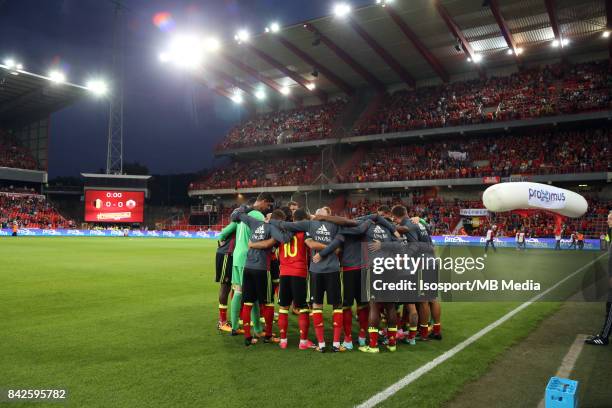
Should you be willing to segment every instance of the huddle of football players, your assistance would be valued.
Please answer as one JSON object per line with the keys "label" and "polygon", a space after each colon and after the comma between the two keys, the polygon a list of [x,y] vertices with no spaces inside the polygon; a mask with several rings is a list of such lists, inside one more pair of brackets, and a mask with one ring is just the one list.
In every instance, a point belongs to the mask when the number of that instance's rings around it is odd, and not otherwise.
{"label": "huddle of football players", "polygon": [[[414,346],[419,337],[423,342],[432,339],[441,340],[440,303],[432,298],[420,302],[403,304],[369,301],[362,299],[362,277],[366,272],[362,254],[362,245],[376,251],[384,242],[419,242],[432,245],[427,222],[417,217],[409,217],[407,209],[402,206],[380,206],[377,212],[354,220],[332,215],[330,207],[321,207],[312,216],[292,201],[285,206],[273,210],[274,198],[270,193],[261,193],[255,200],[234,210],[229,224],[220,232],[216,260],[216,281],[220,283],[218,329],[234,336],[243,334],[246,347],[260,342],[277,343],[282,350],[288,347],[287,335],[290,315],[297,315],[300,350],[313,349],[319,352],[342,352],[354,349],[353,334],[354,306],[359,328],[357,342],[360,352],[379,353],[381,343],[391,352],[396,351],[398,341]],[[332,307],[333,338],[330,348],[326,342],[324,327],[324,303]],[[275,315],[275,297],[278,303],[278,336],[272,332]],[[311,319],[315,334],[316,342],[309,340]],[[230,307],[231,315],[229,321],[227,313],[230,292],[232,296]]]}

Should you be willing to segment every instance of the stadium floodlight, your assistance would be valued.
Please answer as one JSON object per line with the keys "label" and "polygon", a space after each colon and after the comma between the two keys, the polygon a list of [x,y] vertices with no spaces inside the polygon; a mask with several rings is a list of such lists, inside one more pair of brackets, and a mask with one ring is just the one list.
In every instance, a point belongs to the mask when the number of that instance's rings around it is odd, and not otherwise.
{"label": "stadium floodlight", "polygon": [[519,55],[523,53],[524,49],[520,47],[517,47],[515,51],[517,55]]}
{"label": "stadium floodlight", "polygon": [[311,91],[312,91],[316,88],[316,84],[312,82],[306,84],[306,88]]}
{"label": "stadium floodlight", "polygon": [[248,30],[246,29],[240,29],[236,34],[234,38],[238,43],[247,42],[250,38],[250,34]]}
{"label": "stadium floodlight", "polygon": [[61,71],[55,70],[53,70],[49,72],[48,77],[52,82],[57,83],[62,83],[66,81],[66,76]]}
{"label": "stadium floodlight", "polygon": [[263,100],[266,98],[266,94],[264,90],[262,89],[258,89],[254,94],[255,98],[259,100]]}
{"label": "stadium floodlight", "polygon": [[376,4],[381,6],[384,7],[389,4],[393,3],[393,0],[376,0]]}
{"label": "stadium floodlight", "polygon": [[161,62],[164,63],[169,62],[171,58],[169,54],[166,52],[161,52],[158,57]]}
{"label": "stadium floodlight", "polygon": [[108,91],[108,87],[106,83],[104,81],[97,79],[93,79],[89,81],[88,81],[85,87],[95,95],[97,96],[101,96],[105,95]]}
{"label": "stadium floodlight", "polygon": [[479,63],[481,62],[483,58],[481,54],[474,54],[473,57],[473,62],[475,63]]}
{"label": "stadium floodlight", "polygon": [[335,16],[341,18],[343,18],[347,16],[351,11],[351,6],[347,3],[336,3],[338,4],[334,5],[333,11]]}
{"label": "stadium floodlight", "polygon": [[287,86],[282,86],[284,87],[280,88],[280,92],[281,94],[286,96],[290,94],[290,88]]}
{"label": "stadium floodlight", "polygon": [[3,63],[8,69],[12,69],[16,68],[16,62],[12,59],[9,58],[4,60]]}
{"label": "stadium floodlight", "polygon": [[232,93],[232,95],[230,98],[234,103],[238,104],[242,104],[244,99],[243,98],[241,90],[237,88],[235,88]]}
{"label": "stadium floodlight", "polygon": [[211,52],[215,52],[219,50],[221,45],[219,40],[214,37],[210,37],[204,40],[204,46],[206,50]]}
{"label": "stadium floodlight", "polygon": [[561,42],[562,47],[563,46],[567,46],[569,43],[570,42],[569,39],[565,38],[563,38]]}
{"label": "stadium floodlight", "polygon": [[467,59],[468,62],[472,62],[472,60],[469,56]]}
{"label": "stadium floodlight", "polygon": [[557,39],[554,39],[551,44],[551,46],[557,48],[555,47],[559,47],[560,43]]}
{"label": "stadium floodlight", "polygon": [[508,56],[509,55],[513,55],[514,53],[512,49],[510,47],[507,51]]}
{"label": "stadium floodlight", "polygon": [[610,31],[607,30],[603,32],[602,35],[603,38],[609,38],[610,36]]}
{"label": "stadium floodlight", "polygon": [[178,35],[173,38],[170,45],[170,50],[167,54],[168,60],[183,68],[194,68],[200,65],[203,59],[204,44],[202,40],[196,36],[186,34],[188,35]]}
{"label": "stadium floodlight", "polygon": [[269,27],[266,27],[266,32],[269,32],[276,33],[280,31],[280,24],[277,22],[272,22]]}

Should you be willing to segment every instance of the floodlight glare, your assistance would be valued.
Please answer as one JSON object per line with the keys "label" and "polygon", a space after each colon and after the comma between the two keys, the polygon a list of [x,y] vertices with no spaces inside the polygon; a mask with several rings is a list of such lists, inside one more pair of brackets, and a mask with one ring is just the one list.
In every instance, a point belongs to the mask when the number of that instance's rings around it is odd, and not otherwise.
{"label": "floodlight glare", "polygon": [[105,95],[108,91],[108,87],[106,83],[104,81],[100,80],[89,80],[86,85],[87,89],[97,96],[101,96]]}
{"label": "floodlight glare", "polygon": [[280,89],[280,93],[286,96],[287,94],[288,96],[290,92],[290,88],[286,86],[284,86]]}
{"label": "floodlight glare", "polygon": [[568,45],[570,41],[568,40],[570,39],[564,38],[563,40],[562,38],[561,45],[564,46]]}
{"label": "floodlight glare", "polygon": [[202,63],[204,48],[203,41],[194,35],[179,35],[174,37],[170,45],[170,50],[167,54],[168,60],[183,68],[194,68]]}
{"label": "floodlight glare", "polygon": [[260,89],[261,90],[257,90],[254,95],[255,95],[256,99],[260,100],[264,100],[266,97],[266,92]]}
{"label": "floodlight glare", "polygon": [[250,36],[249,32],[245,29],[240,29],[235,36],[236,41],[241,42],[246,42],[249,40]]}
{"label": "floodlight glare", "polygon": [[7,68],[12,69],[16,68],[16,64],[14,60],[12,59],[5,59],[3,62],[3,63]]}
{"label": "floodlight glare", "polygon": [[280,31],[280,24],[277,22],[273,22],[270,26],[270,30],[272,33],[276,33],[276,32]]}
{"label": "floodlight glare", "polygon": [[468,62],[472,62],[472,60],[469,56],[467,59]]}
{"label": "floodlight glare", "polygon": [[243,98],[241,94],[239,93],[234,93],[231,97],[230,99],[235,103],[237,104],[241,104],[243,102]]}
{"label": "floodlight glare", "polygon": [[517,47],[515,51],[517,55],[518,55],[522,54],[524,50],[522,49],[524,48],[518,47]]}
{"label": "floodlight glare", "polygon": [[306,88],[311,91],[315,89],[316,88],[316,84],[312,82],[311,82],[307,84],[306,83]]}
{"label": "floodlight glare", "polygon": [[610,31],[604,31],[602,34],[603,38],[609,38],[610,36]]}
{"label": "floodlight glare", "polygon": [[333,11],[335,16],[341,18],[345,17],[349,14],[351,10],[351,6],[349,4],[345,3],[339,3],[334,6]]}
{"label": "floodlight glare", "polygon": [[478,63],[482,61],[483,58],[482,55],[478,54],[474,54],[473,59],[474,63]]}
{"label": "floodlight glare", "polygon": [[508,55],[513,55],[514,53],[512,49],[508,49],[507,52]]}
{"label": "floodlight glare", "polygon": [[164,52],[161,52],[158,57],[161,62],[165,63],[170,61],[170,55],[168,53]]}
{"label": "floodlight glare", "polygon": [[48,75],[49,79],[53,82],[58,83],[62,83],[66,81],[66,77],[65,76],[62,72],[56,70],[52,70]]}
{"label": "floodlight glare", "polygon": [[554,47],[558,47],[560,44],[558,40],[556,39],[554,40],[553,40],[551,44],[553,48]]}
{"label": "floodlight glare", "polygon": [[218,51],[220,48],[220,42],[217,38],[211,37],[207,38],[204,42],[204,46],[207,51],[214,52]]}

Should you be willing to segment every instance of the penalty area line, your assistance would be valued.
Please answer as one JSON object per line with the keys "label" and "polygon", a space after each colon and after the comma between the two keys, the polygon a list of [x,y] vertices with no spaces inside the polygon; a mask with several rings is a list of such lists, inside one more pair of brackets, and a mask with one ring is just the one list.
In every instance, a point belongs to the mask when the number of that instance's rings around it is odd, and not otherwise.
{"label": "penalty area line", "polygon": [[506,322],[526,308],[560,286],[608,254],[604,253],[598,257],[575,271],[543,292],[533,297],[482,329],[473,335],[424,365],[406,375],[395,383],[356,406],[358,408],[372,408],[391,397],[399,391],[460,352],[493,330]]}

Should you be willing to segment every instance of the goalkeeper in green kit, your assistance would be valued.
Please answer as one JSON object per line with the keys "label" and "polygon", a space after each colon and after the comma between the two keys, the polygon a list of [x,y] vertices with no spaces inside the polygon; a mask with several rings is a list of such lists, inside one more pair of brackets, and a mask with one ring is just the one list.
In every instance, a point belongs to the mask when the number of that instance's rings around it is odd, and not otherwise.
{"label": "goalkeeper in green kit", "polygon": [[[242,294],[243,272],[244,267],[248,250],[248,245],[251,234],[249,226],[244,223],[237,223],[233,222],[224,229],[219,237],[221,241],[234,232],[236,237],[235,246],[233,253],[232,280],[233,297],[231,303],[231,313],[232,335],[237,335],[241,333],[239,330],[239,319],[242,301]],[[269,193],[261,193],[252,206],[253,210],[249,212],[249,216],[259,220],[264,221],[264,212],[267,212],[274,202],[273,196]],[[262,331],[261,324],[259,318],[259,307],[257,304],[253,306],[251,320],[254,325],[254,331],[258,333]]]}

